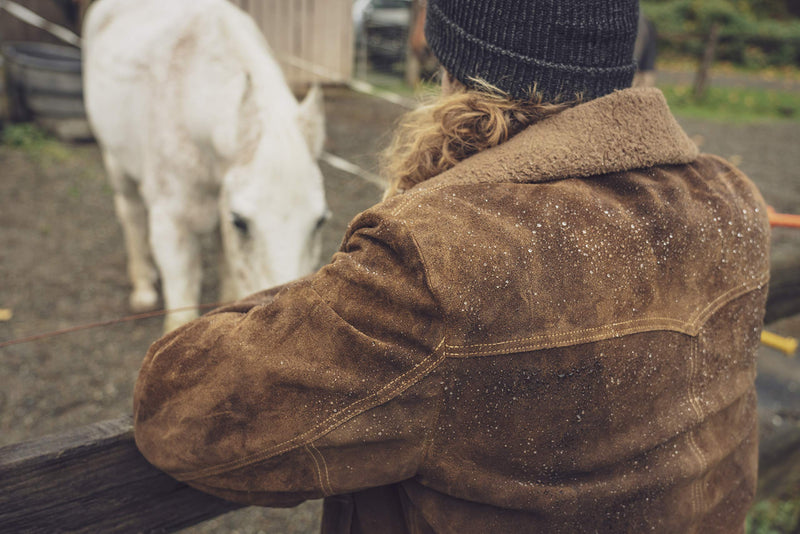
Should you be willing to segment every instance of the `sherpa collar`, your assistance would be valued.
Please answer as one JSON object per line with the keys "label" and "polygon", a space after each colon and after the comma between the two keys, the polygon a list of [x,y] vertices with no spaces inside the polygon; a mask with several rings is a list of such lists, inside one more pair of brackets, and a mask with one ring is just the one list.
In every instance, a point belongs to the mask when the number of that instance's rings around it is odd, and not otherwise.
{"label": "sherpa collar", "polygon": [[685,164],[694,161],[698,155],[698,149],[673,117],[661,91],[655,88],[638,88],[619,91],[571,108],[531,126],[505,143],[475,155],[422,185],[426,188],[448,182],[542,182],[568,178],[593,176],[666,164]]}

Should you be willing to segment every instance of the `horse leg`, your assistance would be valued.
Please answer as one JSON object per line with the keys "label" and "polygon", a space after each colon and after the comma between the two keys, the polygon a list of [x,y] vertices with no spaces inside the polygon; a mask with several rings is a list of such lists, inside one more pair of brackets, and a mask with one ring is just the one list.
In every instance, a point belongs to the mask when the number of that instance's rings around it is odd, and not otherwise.
{"label": "horse leg", "polygon": [[103,157],[110,181],[115,191],[114,198],[115,209],[122,228],[126,247],[128,275],[132,285],[132,289],[129,299],[131,309],[136,313],[156,309],[158,302],[158,294],[155,287],[158,277],[158,272],[153,262],[148,239],[147,209],[139,193],[137,185],[131,178],[127,176],[112,156],[104,151]]}
{"label": "horse leg", "polygon": [[162,278],[162,287],[166,308],[174,311],[167,314],[163,331],[168,332],[198,316],[197,306],[199,301],[201,287],[202,269],[199,240],[196,234],[179,221],[179,217],[167,210],[156,206],[150,208],[150,235],[151,247]]}

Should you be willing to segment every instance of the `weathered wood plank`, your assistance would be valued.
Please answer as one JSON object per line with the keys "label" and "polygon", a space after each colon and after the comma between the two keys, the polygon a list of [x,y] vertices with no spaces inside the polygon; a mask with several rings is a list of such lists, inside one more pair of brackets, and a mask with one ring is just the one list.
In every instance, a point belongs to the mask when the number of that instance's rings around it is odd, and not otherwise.
{"label": "weathered wood plank", "polygon": [[[150,532],[167,533],[176,531],[236,509],[241,506],[197,491],[177,481],[150,465],[135,448],[130,416],[90,425],[63,433],[0,448],[0,531],[19,533],[46,533],[59,532],[127,534]],[[760,453],[761,472],[759,490],[761,498],[783,495],[797,486],[800,436],[796,427],[762,441]]]}
{"label": "weathered wood plank", "polygon": [[[308,83],[316,82],[327,83],[351,79],[354,54],[354,39],[352,17],[352,0],[259,0],[255,2],[247,0],[229,0],[251,15],[263,33],[281,66],[289,84],[295,89],[305,88]],[[323,76],[297,65],[298,59],[331,74]]]}
{"label": "weathered wood plank", "polygon": [[117,533],[172,532],[241,507],[190,488],[151,466],[135,447],[130,416],[91,425],[37,440],[11,445],[0,449],[0,523],[2,532],[56,532]]}

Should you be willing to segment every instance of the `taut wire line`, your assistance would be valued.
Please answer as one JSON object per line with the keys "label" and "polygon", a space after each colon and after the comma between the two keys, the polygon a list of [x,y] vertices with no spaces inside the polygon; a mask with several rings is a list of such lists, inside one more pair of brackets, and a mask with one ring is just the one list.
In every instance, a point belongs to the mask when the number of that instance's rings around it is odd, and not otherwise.
{"label": "taut wire line", "polygon": [[102,327],[165,315],[170,313],[195,309],[209,309],[219,307],[227,303],[211,303],[193,306],[164,310],[164,309],[132,315],[120,318],[97,322],[74,326],[62,329],[5,341],[0,343],[0,348],[37,341],[79,331]]}

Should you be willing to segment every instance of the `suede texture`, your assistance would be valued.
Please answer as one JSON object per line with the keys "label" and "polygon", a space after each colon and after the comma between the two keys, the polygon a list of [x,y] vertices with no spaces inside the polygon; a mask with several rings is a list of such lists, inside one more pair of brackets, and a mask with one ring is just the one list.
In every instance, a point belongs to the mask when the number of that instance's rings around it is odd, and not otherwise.
{"label": "suede texture", "polygon": [[135,437],[140,450],[153,464],[192,486],[241,503],[289,507],[306,499],[326,497],[323,532],[565,532],[740,532],[755,490],[757,451],[755,365],[768,279],[769,226],[764,201],[746,176],[720,158],[700,154],[672,117],[659,90],[631,88],[585,103],[534,125],[502,145],[472,157],[443,174],[367,210],[352,221],[338,253],[316,274],[209,313],[154,343],[143,362],[134,397]]}

